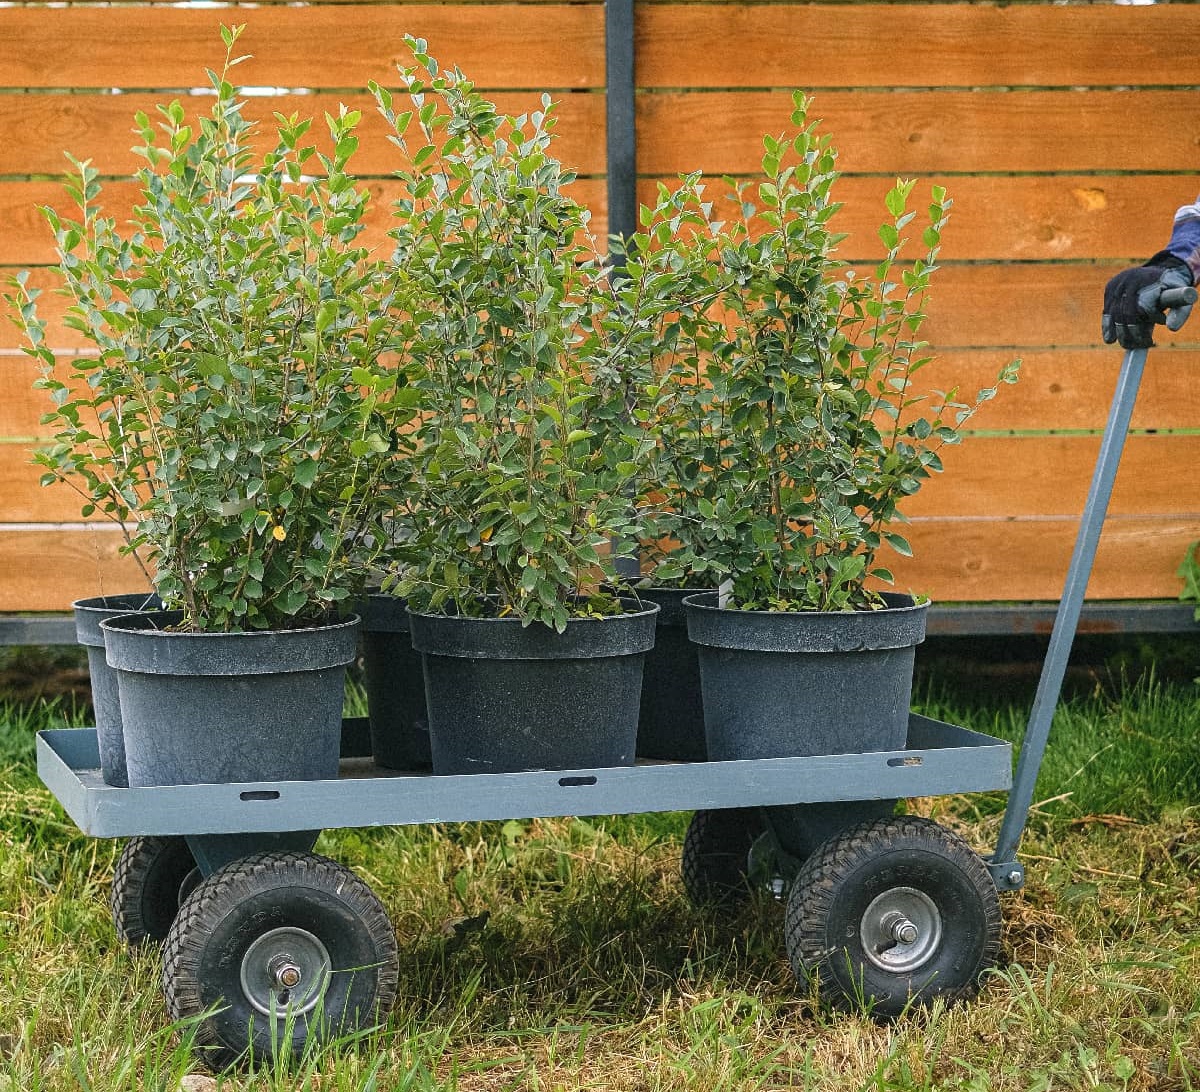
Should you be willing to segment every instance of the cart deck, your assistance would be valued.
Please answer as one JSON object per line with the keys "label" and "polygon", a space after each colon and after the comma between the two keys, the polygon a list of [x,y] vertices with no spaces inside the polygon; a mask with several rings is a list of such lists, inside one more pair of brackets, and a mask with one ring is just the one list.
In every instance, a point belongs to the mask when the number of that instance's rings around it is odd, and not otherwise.
{"label": "cart deck", "polygon": [[910,717],[907,749],[898,751],[770,759],[684,763],[640,761],[635,767],[442,776],[380,769],[353,744],[363,725],[358,719],[345,722],[344,737],[349,743],[338,780],[112,788],[101,780],[95,729],[44,730],[37,740],[39,774],[83,833],[94,836],[239,834],[570,815],[594,815],[886,799],[1005,789],[1012,784],[1012,746],[1006,741],[914,714]]}

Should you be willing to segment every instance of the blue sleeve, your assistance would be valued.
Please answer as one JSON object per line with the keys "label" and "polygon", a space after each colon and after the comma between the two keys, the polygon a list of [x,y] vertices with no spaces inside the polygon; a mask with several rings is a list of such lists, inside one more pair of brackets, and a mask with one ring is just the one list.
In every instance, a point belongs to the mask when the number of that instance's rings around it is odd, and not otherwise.
{"label": "blue sleeve", "polygon": [[1195,203],[1180,208],[1175,215],[1171,239],[1166,248],[1167,252],[1188,263],[1195,281],[1200,283],[1200,196]]}

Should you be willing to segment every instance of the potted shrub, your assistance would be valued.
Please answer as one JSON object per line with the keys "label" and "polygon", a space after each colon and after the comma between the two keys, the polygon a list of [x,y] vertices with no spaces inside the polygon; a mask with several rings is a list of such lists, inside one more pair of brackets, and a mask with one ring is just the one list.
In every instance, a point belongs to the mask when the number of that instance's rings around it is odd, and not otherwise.
{"label": "potted shrub", "polygon": [[[337,775],[344,666],[354,657],[358,622],[343,609],[361,596],[367,564],[382,545],[381,512],[399,474],[391,460],[412,410],[402,372],[382,366],[381,356],[393,346],[399,277],[360,242],[369,193],[348,174],[359,115],[345,110],[327,120],[332,153],[320,155],[306,143],[309,121],[279,116],[269,138],[246,120],[229,76],[238,29],[223,31],[227,52],[208,115],[189,125],[179,102],[159,108],[158,127],[139,114],[140,199],[126,228],[102,214],[96,170],[75,162],[76,220],[44,210],[56,234],[63,287],[72,301],[70,322],[96,347],[95,359],[75,366],[88,382],[83,393],[55,378],[55,362],[40,340],[31,347],[45,364],[59,435],[51,472],[75,476],[94,504],[137,517],[128,545],[153,567],[155,591],[171,610],[103,621],[107,661],[117,671],[130,785],[317,778]],[[29,299],[30,323],[37,329],[36,304]]]}
{"label": "potted shrub", "polygon": [[[5,294],[14,321],[26,336],[25,352],[40,363],[42,373],[34,386],[50,392],[54,408],[42,417],[42,424],[55,427],[56,443],[35,453],[35,462],[43,467],[42,486],[60,484],[80,494],[84,519],[99,514],[112,521],[123,535],[125,546],[140,566],[148,589],[153,577],[140,551],[131,546],[135,527],[140,518],[142,502],[151,493],[146,463],[127,461],[127,439],[121,427],[122,385],[97,356],[81,356],[61,365],[47,345],[45,322],[38,317],[39,289],[29,288],[27,271],[13,277],[11,294]],[[164,609],[162,601],[151,590],[86,597],[72,603],[77,642],[86,648],[102,780],[115,788],[128,786],[123,732],[116,674],[107,666],[100,623],[116,615]],[[68,180],[68,190],[81,205],[84,201],[82,177]],[[80,316],[71,314],[66,321],[79,330]],[[66,268],[67,276],[78,272],[77,264]]]}
{"label": "potted shrub", "polygon": [[[654,442],[636,500],[641,523],[640,553],[643,578],[636,588],[639,599],[658,605],[655,647],[646,655],[637,746],[639,756],[676,761],[701,761],[707,758],[697,648],[688,638],[684,600],[691,595],[716,589],[721,577],[720,564],[697,552],[688,525],[697,518],[698,468],[703,464],[708,440],[702,424],[706,411],[701,395],[716,328],[709,311],[721,294],[719,254],[720,225],[712,223],[712,205],[704,201],[699,174],[686,176],[673,194],[660,184],[657,210],[645,214],[649,228],[630,239],[627,259],[637,269],[647,261],[672,278],[672,308],[647,351],[638,395],[653,426]],[[667,205],[675,210],[669,219],[660,214]]]}
{"label": "potted shrub", "polygon": [[399,71],[413,108],[399,113],[385,88],[371,88],[408,161],[397,174],[402,188],[394,227],[395,263],[409,281],[413,324],[410,352],[422,406],[413,459],[414,503],[419,515],[395,561],[402,571],[394,587],[409,603],[413,645],[423,653],[434,773],[617,766],[634,760],[642,656],[653,644],[655,608],[619,594],[613,544],[636,540],[632,491],[652,447],[645,410],[628,399],[670,306],[671,270],[653,262],[632,263],[617,284],[588,231],[588,212],[565,191],[574,176],[551,156],[554,115],[548,95],[530,116],[502,116],[458,70],[442,72],[419,40],[408,40],[415,62]]}
{"label": "potted shrub", "polygon": [[[905,235],[917,225],[906,206],[915,184],[900,182],[886,196],[889,219],[878,229],[886,254],[870,275],[860,276],[835,257],[835,149],[808,119],[808,99],[796,94],[792,137],[764,137],[763,181],[737,185],[738,214],[713,237],[695,236],[710,256],[720,290],[699,375],[690,359],[664,376],[669,419],[686,418],[694,457],[678,479],[677,517],[671,529],[686,564],[698,559],[723,576],[722,590],[686,600],[690,638],[699,646],[709,756],[716,759],[888,750],[905,744],[915,645],[923,639],[926,602],[881,589],[893,582],[880,551],[911,552],[897,528],[901,503],[941,468],[939,448],[958,441],[963,424],[994,389],[980,392],[973,404],[921,388],[918,373],[929,359],[918,332],[951,201],[935,186],[918,259],[904,263]],[[1013,365],[999,379],[1014,381]]]}

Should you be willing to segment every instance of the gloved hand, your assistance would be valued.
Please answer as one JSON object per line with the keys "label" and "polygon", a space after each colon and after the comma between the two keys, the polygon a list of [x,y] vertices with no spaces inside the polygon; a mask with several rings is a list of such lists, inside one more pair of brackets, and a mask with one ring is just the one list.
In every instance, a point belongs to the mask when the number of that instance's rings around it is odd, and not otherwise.
{"label": "gloved hand", "polygon": [[1192,286],[1193,279],[1189,264],[1163,250],[1144,265],[1123,271],[1109,281],[1105,288],[1101,335],[1106,343],[1118,342],[1125,350],[1153,347],[1153,328],[1156,323],[1165,323],[1172,330],[1178,330],[1190,315],[1191,305],[1177,307],[1166,313],[1158,301],[1166,289]]}

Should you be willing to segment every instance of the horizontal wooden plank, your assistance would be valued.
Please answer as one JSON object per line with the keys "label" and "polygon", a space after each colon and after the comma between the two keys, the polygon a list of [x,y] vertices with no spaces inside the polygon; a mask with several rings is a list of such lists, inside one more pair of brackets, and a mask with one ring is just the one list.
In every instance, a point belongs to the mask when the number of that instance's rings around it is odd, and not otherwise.
{"label": "horizontal wooden plank", "polygon": [[[61,185],[51,182],[21,182],[0,183],[0,222],[6,229],[0,237],[0,266],[49,265],[56,261],[52,236],[39,210],[44,204],[56,207],[66,215],[76,215]],[[367,229],[363,237],[368,244],[391,251],[386,237],[392,203],[399,194],[397,184],[387,181],[373,180],[365,183],[371,194],[371,208],[367,217]],[[604,180],[584,178],[573,184],[569,191],[593,211],[592,229],[602,241],[607,231],[606,208],[606,184]],[[139,192],[135,183],[119,181],[105,184],[100,202],[105,213],[122,220],[129,215]]]}
{"label": "horizontal wooden plank", "polygon": [[[1104,284],[1126,265],[1116,262],[1101,265],[1019,263],[1015,264],[945,265],[936,274],[923,336],[946,352],[951,347],[1013,346],[1036,349],[1046,346],[1100,346],[1100,318]],[[29,284],[45,290],[39,306],[49,325],[49,343],[65,350],[84,346],[78,334],[62,325],[66,302],[51,292],[58,282],[49,269],[33,269]],[[1193,319],[1181,332],[1158,331],[1160,345],[1200,344],[1200,321]],[[22,343],[22,334],[5,316],[0,316],[0,350],[16,350]],[[1165,243],[1170,219],[1145,239],[1147,252]],[[0,286],[18,270],[0,267]],[[1110,357],[1117,351],[1107,346],[1101,351]],[[0,398],[0,421],[5,408]],[[1,376],[9,365],[0,365]]]}
{"label": "horizontal wooden plank", "polygon": [[[0,96],[0,175],[58,174],[66,167],[64,152],[68,151],[78,159],[89,159],[102,175],[127,175],[146,164],[129,149],[141,140],[133,132],[133,118],[139,110],[156,119],[156,106],[170,101],[170,96],[152,93],[110,94],[33,94]],[[266,148],[275,131],[272,116],[274,112],[316,119],[311,134],[315,146],[326,153],[332,149],[322,119],[327,112],[336,116],[340,103],[364,113],[358,132],[361,148],[352,165],[363,175],[386,175],[397,169],[400,153],[386,138],[390,131],[368,94],[339,94],[250,96],[246,101],[245,117],[263,124],[259,145]],[[603,94],[587,92],[556,93],[558,124],[557,158],[583,174],[605,173],[605,103]],[[514,115],[542,108],[538,92],[505,92],[492,96],[501,111]],[[190,118],[205,114],[212,99],[188,96],[181,100]]]}
{"label": "horizontal wooden plank", "polygon": [[43,470],[31,460],[36,445],[20,443],[0,443],[0,523],[68,523],[82,520],[81,509],[86,500],[66,484],[59,483],[44,488],[39,483]]}
{"label": "horizontal wooden plank", "polygon": [[33,384],[40,373],[37,364],[26,356],[0,355],[0,439],[45,437],[47,429],[40,424],[40,418],[51,406],[47,392],[33,389]]}
{"label": "horizontal wooden plank", "polygon": [[[1101,318],[1104,286],[1126,263],[1090,264],[1015,263],[945,266],[935,274],[929,305],[929,318],[921,333],[930,341],[945,346],[994,346],[1101,345]],[[1128,236],[1129,259],[1140,263],[1169,240],[1171,213],[1165,208],[1170,199],[1166,194],[1156,213],[1163,217],[1155,225],[1145,224],[1146,233],[1140,237]],[[1163,335],[1163,342],[1200,340],[1200,328],[1190,325],[1176,335]],[[1177,186],[1181,204],[1187,191]]]}
{"label": "horizontal wooden plank", "polygon": [[[819,92],[809,117],[822,120],[821,131],[833,137],[842,171],[920,176],[941,172],[1193,171],[1196,166],[1196,148],[1200,141],[1200,105],[1194,91],[1076,91]],[[787,91],[695,91],[646,93],[638,96],[639,169],[644,173],[670,175],[702,167],[709,174],[758,172],[763,154],[762,134],[790,132],[791,96]],[[1172,124],[1157,129],[1153,141],[1132,141],[1127,137],[1129,116],[1172,117]]]}
{"label": "horizontal wooden plank", "polygon": [[[1098,437],[1029,435],[996,437],[975,435],[941,451],[947,471],[930,479],[920,493],[905,502],[901,510],[912,519],[920,517],[1075,518],[1081,512],[1099,446]],[[1128,439],[1110,509],[1113,516],[1162,516],[1169,519],[1191,518],[1200,522],[1200,500],[1191,488],[1200,459],[1200,437],[1185,435],[1134,435]],[[32,445],[0,442],[0,522],[68,522],[80,519],[81,499],[67,486],[40,487],[41,470],[31,462]]]}
{"label": "horizontal wooden plank", "polygon": [[[994,386],[1000,369],[1018,356],[1022,361],[1018,383],[1001,386],[995,399],[984,404],[970,423],[974,430],[1050,430],[1103,429],[1123,353],[1117,348],[1070,350],[936,350],[933,361],[919,377],[926,389],[949,390],[958,387],[963,400],[972,399],[979,390]],[[1200,429],[1200,351],[1157,349],[1149,358],[1135,407],[1132,426],[1135,430]]]}
{"label": "horizontal wooden plank", "polygon": [[72,601],[86,597],[121,593],[146,586],[146,580],[133,558],[119,554],[122,538],[120,531],[97,525],[85,528],[13,527],[0,524],[0,611],[47,611],[68,609]]}
{"label": "horizontal wooden plank", "polygon": [[[1069,350],[939,350],[933,347],[934,358],[920,377],[924,389],[947,390],[958,388],[963,398],[973,398],[977,391],[994,385],[1001,368],[1019,356],[1022,361],[1020,382],[1001,387],[998,397],[982,406],[971,427],[983,431],[1103,429],[1122,353],[1113,348]],[[1134,412],[1133,427],[1138,430],[1200,429],[1200,349],[1158,349],[1151,354]],[[46,393],[32,388],[39,371],[33,360],[0,349],[0,439],[46,437],[49,430],[39,422],[51,403]]]}
{"label": "horizontal wooden plank", "polygon": [[[398,0],[318,0],[321,3],[394,5]],[[466,0],[471,6],[512,6],[513,0]],[[19,6],[36,8],[43,7],[55,0],[14,0]],[[111,5],[112,0],[72,0],[79,7]],[[257,5],[294,4],[297,0],[254,0]],[[519,4],[561,4],[563,0],[519,0]],[[570,0],[576,4],[585,4],[602,5],[605,0]],[[172,2],[172,0],[135,0],[140,3],[155,3]],[[905,2],[944,2],[944,0],[905,0]],[[1018,0],[1018,2],[1042,2],[1042,0]],[[850,2],[861,2],[861,0],[850,0]]]}
{"label": "horizontal wooden plank", "polygon": [[598,4],[491,4],[487,5],[398,3],[369,5],[283,6],[194,9],[163,7],[0,8],[0,85],[15,88],[184,88],[207,85],[204,68],[219,66],[225,54],[218,29],[234,20],[247,25],[238,50],[254,56],[235,71],[240,85],[359,89],[372,79],[395,85],[395,63],[410,58],[402,38],[408,33],[427,39],[432,54],[447,66],[458,65],[482,88],[589,88],[604,84],[604,16]]}
{"label": "horizontal wooden plank", "polygon": [[[914,548],[913,559],[888,558],[899,589],[924,593],[937,602],[964,602],[1057,600],[1061,595],[1077,530],[1076,521],[1051,520],[971,521],[926,518],[903,530]],[[1193,519],[1125,518],[1110,520],[1104,530],[1086,595],[1101,600],[1176,598],[1182,586],[1176,571],[1190,543],[1200,538],[1200,521]]]}
{"label": "horizontal wooden plank", "polygon": [[[1076,530],[1074,520],[959,520],[930,518],[917,520],[905,530],[915,550],[913,559],[889,559],[900,587],[928,595],[938,602],[1015,600],[1022,601],[1056,600],[1060,595]],[[0,527],[0,611],[66,610],[72,600],[88,596],[120,593],[145,584],[133,559],[119,556],[120,533],[100,526],[82,529]],[[1193,519],[1117,518],[1106,524],[1088,594],[1093,599],[1138,599],[1175,598],[1181,585],[1175,572],[1189,544],[1200,536],[1200,523]]]}
{"label": "horizontal wooden plank", "polygon": [[1191,4],[1145,7],[960,4],[869,4],[857,5],[722,3],[640,4],[637,19],[638,81],[645,87],[663,87],[1028,86],[1139,86],[1175,84],[1188,79],[1178,59],[1200,53],[1200,9]]}
{"label": "horizontal wooden plank", "polygon": [[[919,211],[926,206],[931,185],[944,185],[955,204],[944,236],[941,260],[981,260],[1032,261],[1136,258],[1142,262],[1148,248],[1158,249],[1168,238],[1174,213],[1181,204],[1194,200],[1196,184],[1193,178],[1169,176],[1093,176],[1085,175],[990,177],[951,177],[932,175],[921,179],[910,204]],[[841,257],[853,261],[879,258],[883,251],[876,234],[879,224],[888,218],[883,202],[892,179],[848,176],[839,180],[833,194],[844,205],[833,225],[850,236],[840,247]],[[719,215],[732,216],[736,211],[725,183],[713,179],[706,190]],[[639,186],[639,200],[652,201],[656,184],[645,178]],[[919,230],[913,234],[913,257],[921,241]]]}
{"label": "horizontal wooden plank", "polygon": [[[968,436],[962,443],[941,449],[945,472],[932,477],[917,495],[906,500],[901,509],[910,517],[1047,517],[1076,518],[1082,511],[1100,444],[1099,436],[1023,435],[1019,436]],[[1156,516],[1194,519],[1200,535],[1200,499],[1190,486],[1200,457],[1200,436],[1159,434],[1130,436],[1126,443],[1109,511],[1116,516]]]}
{"label": "horizontal wooden plank", "polygon": [[[916,177],[938,172],[1080,172],[1092,170],[1187,171],[1195,168],[1195,149],[1200,140],[1200,112],[1193,93],[1155,91],[821,93],[813,110],[840,150],[839,168],[848,173],[888,173]],[[639,167],[643,173],[671,175],[702,167],[708,173],[754,173],[761,163],[762,134],[789,130],[790,96],[785,92],[733,92],[648,93],[638,97]],[[0,175],[55,174],[64,168],[63,151],[91,160],[104,175],[128,174],[142,163],[131,151],[133,116],[138,109],[149,114],[170,96],[153,94],[33,94],[0,96]],[[319,118],[342,102],[365,113],[356,169],[364,174],[387,174],[396,167],[396,155],[369,95],[345,94],[250,96],[246,116],[269,121],[273,110]],[[604,173],[604,95],[590,92],[559,92],[558,156],[585,174]],[[1175,119],[1153,142],[1130,142],[1123,127],[1130,112]],[[539,107],[536,92],[494,94],[502,111],[517,113]],[[199,114],[208,106],[205,98],[185,97],[184,105]]]}
{"label": "horizontal wooden plank", "polygon": [[[955,202],[954,215],[944,238],[942,260],[1016,260],[1027,261],[1135,258],[1142,261],[1148,250],[1163,245],[1176,207],[1193,197],[1191,181],[1169,176],[1091,176],[934,178],[924,179],[917,199],[933,182],[947,185]],[[54,260],[52,239],[36,207],[42,203],[70,209],[61,187],[51,182],[12,182],[0,185],[0,220],[7,228],[0,240],[0,265],[51,264]],[[842,178],[836,192],[844,207],[836,224],[850,236],[840,250],[847,260],[874,260],[883,252],[875,230],[886,215],[882,201],[890,183],[885,178]],[[370,181],[375,198],[369,238],[382,243],[395,186],[388,181]],[[602,237],[607,228],[604,220],[605,182],[583,178],[574,192],[596,212],[595,229]],[[119,218],[126,216],[136,196],[133,184],[118,182],[107,185],[102,202],[107,212]],[[639,200],[653,201],[656,183],[648,179],[639,184]],[[712,182],[708,191],[722,210],[724,183]]]}

